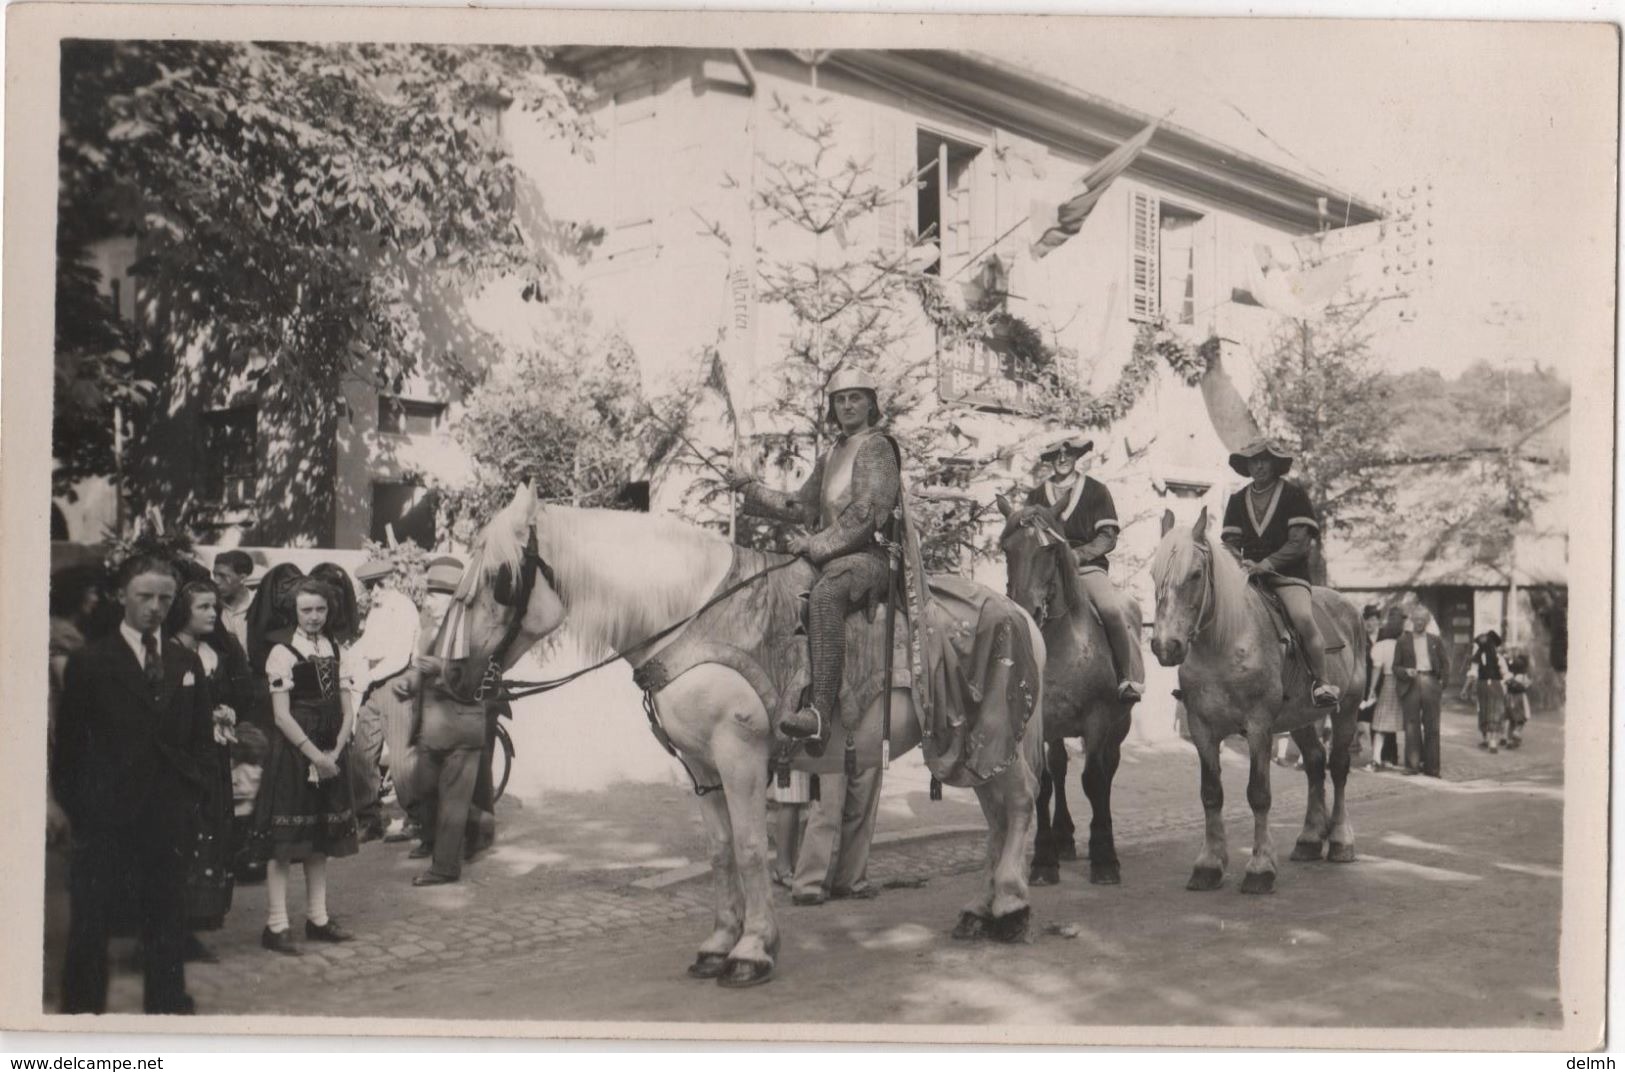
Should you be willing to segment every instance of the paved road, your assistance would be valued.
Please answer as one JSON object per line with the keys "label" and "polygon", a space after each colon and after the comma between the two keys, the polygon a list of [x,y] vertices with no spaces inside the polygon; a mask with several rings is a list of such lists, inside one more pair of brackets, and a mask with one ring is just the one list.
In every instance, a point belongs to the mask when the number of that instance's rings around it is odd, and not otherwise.
{"label": "paved road", "polygon": [[[1225,759],[1232,865],[1224,890],[1198,895],[1183,888],[1201,838],[1193,756],[1188,746],[1127,756],[1116,794],[1123,886],[1090,887],[1083,864],[1066,865],[1061,887],[1034,890],[1035,934],[1021,946],[954,943],[947,934],[978,877],[981,835],[951,832],[878,846],[872,873],[877,882],[925,882],[921,888],[890,888],[876,901],[796,908],[779,893],[784,944],[778,976],[771,985],[741,994],[685,979],[683,970],[709,926],[706,880],[647,886],[705,855],[694,805],[678,787],[646,786],[559,797],[504,815],[504,844],[475,865],[461,886],[415,891],[406,881],[417,868],[398,846],[370,845],[333,868],[333,904],[362,940],[291,961],[258,950],[264,892],[242,888],[226,930],[210,937],[223,962],[188,970],[203,1011],[473,1018],[1077,1024],[1540,1026],[1558,1021],[1557,946],[1561,883],[1561,719],[1539,719],[1526,749],[1493,757],[1472,747],[1470,717],[1456,709],[1447,718],[1446,781],[1355,772],[1350,792],[1361,860],[1349,865],[1286,863],[1303,812],[1302,774],[1276,767],[1274,829],[1283,870],[1273,897],[1242,896],[1236,889],[1251,833],[1240,756]],[[918,766],[898,765],[888,785],[881,829],[905,834],[978,821],[970,794],[931,804]],[[139,1007],[138,977],[124,972],[115,983],[114,1006]]]}

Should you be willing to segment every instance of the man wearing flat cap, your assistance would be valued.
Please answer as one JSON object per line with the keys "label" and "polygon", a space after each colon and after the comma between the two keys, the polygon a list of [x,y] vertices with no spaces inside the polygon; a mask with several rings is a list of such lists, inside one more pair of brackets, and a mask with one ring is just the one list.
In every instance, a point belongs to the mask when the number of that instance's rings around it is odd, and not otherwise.
{"label": "man wearing flat cap", "polygon": [[1041,505],[1053,511],[1067,541],[1077,555],[1081,583],[1103,622],[1119,678],[1119,699],[1131,704],[1143,698],[1143,658],[1120,595],[1108,578],[1108,556],[1115,547],[1120,528],[1112,496],[1103,483],[1079,471],[1078,462],[1094,448],[1092,440],[1079,436],[1070,436],[1046,448],[1039,459],[1051,467],[1051,475],[1028,496],[1028,505]]}
{"label": "man wearing flat cap", "polygon": [[1316,512],[1305,489],[1283,477],[1293,463],[1293,456],[1274,440],[1260,439],[1229,456],[1229,465],[1240,475],[1250,478],[1250,484],[1231,496],[1225,512],[1221,540],[1240,558],[1249,575],[1263,579],[1280,597],[1302,646],[1313,679],[1311,695],[1316,706],[1329,707],[1337,704],[1340,690],[1325,681],[1324,642],[1313,612],[1309,564],[1311,541],[1320,534]]}
{"label": "man wearing flat cap", "polygon": [[465,571],[461,561],[446,555],[430,563],[427,584],[429,595],[420,625],[418,653],[395,691],[414,697],[413,771],[420,807],[423,840],[409,857],[432,859],[429,870],[413,879],[415,887],[458,882],[465,851],[487,820],[473,806],[488,730],[486,703],[461,699],[449,686],[467,671],[467,641],[463,625],[464,605],[453,601]]}

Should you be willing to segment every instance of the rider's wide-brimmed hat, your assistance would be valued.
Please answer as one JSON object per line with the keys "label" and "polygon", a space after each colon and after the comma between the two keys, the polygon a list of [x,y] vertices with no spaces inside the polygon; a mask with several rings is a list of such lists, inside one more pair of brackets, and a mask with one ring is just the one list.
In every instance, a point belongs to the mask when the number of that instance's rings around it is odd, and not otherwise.
{"label": "rider's wide-brimmed hat", "polygon": [[1275,459],[1277,463],[1277,475],[1283,475],[1289,471],[1295,458],[1276,441],[1269,439],[1259,439],[1229,455],[1229,466],[1242,477],[1250,477],[1248,464],[1251,460],[1265,454]]}
{"label": "rider's wide-brimmed hat", "polygon": [[871,375],[861,370],[848,368],[840,370],[833,375],[825,388],[826,406],[825,418],[828,423],[836,423],[833,400],[835,395],[843,391],[860,390],[867,392],[871,402],[869,420],[870,427],[878,424],[882,416],[879,403],[877,383]]}
{"label": "rider's wide-brimmed hat", "polygon": [[1093,440],[1081,435],[1069,435],[1061,439],[1053,442],[1040,453],[1040,460],[1046,462],[1052,461],[1064,454],[1069,454],[1075,457],[1081,457],[1093,449]]}
{"label": "rider's wide-brimmed hat", "polygon": [[465,570],[462,561],[452,556],[442,556],[431,561],[427,570],[426,587],[431,592],[456,593]]}

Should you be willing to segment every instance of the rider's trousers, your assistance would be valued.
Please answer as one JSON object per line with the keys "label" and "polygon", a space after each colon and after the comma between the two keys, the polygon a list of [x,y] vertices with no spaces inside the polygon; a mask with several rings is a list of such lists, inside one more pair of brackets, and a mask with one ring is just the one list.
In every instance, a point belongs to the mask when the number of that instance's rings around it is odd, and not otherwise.
{"label": "rider's trousers", "polygon": [[1143,658],[1138,637],[1134,635],[1126,611],[1125,602],[1105,572],[1097,569],[1086,569],[1080,573],[1080,579],[1088,596],[1100,615],[1112,652],[1119,678],[1143,685],[1145,678]]}
{"label": "rider's trousers", "polygon": [[1317,682],[1325,683],[1325,644],[1313,611],[1311,589],[1300,584],[1282,584],[1274,587],[1274,591],[1281,598],[1294,629],[1302,643],[1304,654],[1312,675]]}

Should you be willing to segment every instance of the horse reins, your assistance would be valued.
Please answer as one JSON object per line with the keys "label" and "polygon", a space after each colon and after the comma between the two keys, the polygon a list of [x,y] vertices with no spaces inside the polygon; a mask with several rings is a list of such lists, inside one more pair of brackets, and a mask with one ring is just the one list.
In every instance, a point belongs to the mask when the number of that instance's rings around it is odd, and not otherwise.
{"label": "horse reins", "polygon": [[536,575],[540,573],[550,586],[555,586],[554,571],[538,550],[535,527],[531,526],[521,565],[520,586],[511,601],[499,599],[502,603],[516,608],[516,613],[490,658],[474,697],[475,703],[490,700],[509,702],[558,689],[615,662],[636,654],[685,627],[708,610],[769,575],[797,563],[798,559],[793,557],[765,568],[723,589],[690,614],[640,641],[589,666],[560,677],[538,681],[525,681],[503,678],[501,664],[522,626],[523,612],[533,588]]}

